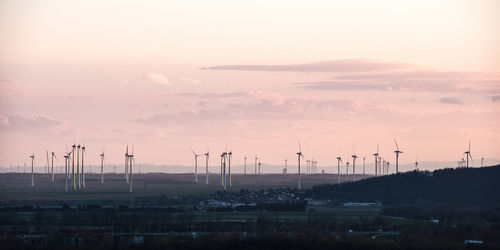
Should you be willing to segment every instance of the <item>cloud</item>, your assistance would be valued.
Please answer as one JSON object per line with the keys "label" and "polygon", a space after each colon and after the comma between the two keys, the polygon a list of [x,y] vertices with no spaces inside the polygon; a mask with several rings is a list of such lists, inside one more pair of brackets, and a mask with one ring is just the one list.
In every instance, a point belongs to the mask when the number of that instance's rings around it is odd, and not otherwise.
{"label": "cloud", "polygon": [[111,80],[119,82],[125,84],[129,84],[129,81],[125,79],[116,77],[110,77]]}
{"label": "cloud", "polygon": [[0,83],[15,83],[20,82],[19,80],[15,79],[0,79]]}
{"label": "cloud", "polygon": [[189,92],[181,92],[183,93],[178,93],[174,95],[176,96],[189,97],[194,97],[206,99],[216,99],[227,98],[244,97],[248,97],[252,95],[252,92],[207,92],[203,93]]}
{"label": "cloud", "polygon": [[183,76],[184,77],[180,77],[179,80],[181,80],[181,81],[193,84],[199,84],[202,82],[199,80],[191,77]]}
{"label": "cloud", "polygon": [[168,80],[166,76],[158,73],[147,73],[143,75],[143,78],[154,82],[167,85],[171,85],[172,83]]}
{"label": "cloud", "polygon": [[500,95],[495,95],[497,96],[492,96],[491,99],[492,102],[495,102],[500,100]]}
{"label": "cloud", "polygon": [[[366,105],[346,100],[311,98],[284,98],[276,94],[256,92],[257,93],[247,93],[244,98],[239,95],[228,96],[235,93],[218,93],[224,101],[217,99],[215,106],[209,105],[204,101],[198,102],[196,110],[181,111],[172,113],[162,113],[149,117],[134,120],[133,122],[154,126],[168,126],[178,124],[195,124],[207,122],[214,123],[222,122],[249,121],[285,121],[308,120],[344,120],[349,111],[364,112],[373,111],[373,107]],[[199,96],[209,96],[213,98],[212,93],[200,93]]]}
{"label": "cloud", "polygon": [[326,81],[308,82],[297,82],[292,84],[299,85],[305,88],[317,90],[359,91],[373,90],[382,91],[393,90],[418,92],[465,93],[500,93],[500,75],[496,73],[466,72],[443,72],[427,70],[406,70],[402,71],[363,73],[339,74]]}
{"label": "cloud", "polygon": [[64,125],[64,122],[47,116],[41,115],[36,115],[31,117],[27,117],[18,115],[8,114],[0,115],[0,129],[5,130],[38,130],[51,128],[60,126]]}
{"label": "cloud", "polygon": [[229,70],[252,71],[271,71],[294,72],[362,72],[371,71],[392,70],[396,70],[408,68],[411,65],[402,63],[388,63],[365,59],[345,59],[341,60],[332,60],[312,63],[300,64],[269,65],[225,65],[202,68],[200,69],[209,70]]}
{"label": "cloud", "polygon": [[461,99],[454,97],[444,97],[439,100],[439,102],[448,104],[459,105],[463,105],[463,101]]}

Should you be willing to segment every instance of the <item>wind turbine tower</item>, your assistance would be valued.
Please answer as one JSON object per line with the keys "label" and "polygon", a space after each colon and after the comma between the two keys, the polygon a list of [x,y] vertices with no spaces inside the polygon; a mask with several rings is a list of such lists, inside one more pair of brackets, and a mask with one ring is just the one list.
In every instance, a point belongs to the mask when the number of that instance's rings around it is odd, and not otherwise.
{"label": "wind turbine tower", "polygon": [[287,159],[285,159],[285,166],[283,174],[287,174]]}
{"label": "wind turbine tower", "polygon": [[77,145],[77,169],[78,185],[78,189],[81,189],[81,175],[80,171],[79,162],[80,157],[79,155],[81,146],[79,145]]}
{"label": "wind turbine tower", "polygon": [[247,174],[246,169],[246,162],[247,158],[245,155],[244,160],[244,175],[246,175]]}
{"label": "wind turbine tower", "polygon": [[191,149],[192,153],[194,154],[195,170],[195,180],[196,184],[198,181],[198,177],[197,166],[198,160],[197,160],[200,155],[195,153],[191,147]]}
{"label": "wind turbine tower", "polygon": [[260,184],[261,178],[261,162],[259,159],[258,168],[258,180]]}
{"label": "wind turbine tower", "polygon": [[84,144],[81,149],[82,151],[82,162],[81,166],[82,178],[82,183],[84,190],[86,187],[85,175],[84,168],[84,157],[85,149],[86,149]]}
{"label": "wind turbine tower", "polygon": [[346,174],[347,180],[351,179],[349,177],[349,161],[347,161],[346,164]]}
{"label": "wind turbine tower", "polygon": [[470,140],[469,142],[469,146],[467,151],[463,153],[466,154],[466,165],[467,163],[466,167],[469,168],[469,156],[472,162],[472,159],[470,147]]}
{"label": "wind turbine tower", "polygon": [[301,178],[300,165],[300,161],[301,157],[304,158],[303,153],[302,155],[300,141],[298,141],[299,148],[299,152],[297,152],[298,158],[298,189],[302,188],[301,187]]}
{"label": "wind turbine tower", "polygon": [[206,151],[208,152],[204,154],[206,159],[206,184],[209,184],[209,173],[208,169],[209,157],[209,151]]}
{"label": "wind turbine tower", "polygon": [[100,155],[99,155],[101,158],[101,183],[104,183],[104,178],[103,165],[105,156],[104,149]]}
{"label": "wind turbine tower", "polygon": [[73,186],[73,190],[76,190],[76,179],[75,166],[74,162],[75,164],[75,152],[76,146],[74,143],[72,146],[72,153],[71,151],[72,157],[72,174]]}
{"label": "wind turbine tower", "polygon": [[375,159],[375,176],[378,176],[378,165],[377,167],[379,153],[378,152],[379,152],[379,148],[377,144],[377,151],[374,155],[373,153],[373,155]]}
{"label": "wind turbine tower", "polygon": [[352,156],[353,160],[352,162],[353,174],[353,178],[354,182],[356,180],[355,171],[355,167],[356,159],[358,158],[355,152],[354,148],[353,146],[353,150],[354,154]]}
{"label": "wind turbine tower", "polygon": [[55,157],[57,161],[57,157],[56,157],[54,152],[52,152],[51,157],[51,164],[52,162],[51,166],[52,178],[52,182],[56,181],[55,180],[54,165],[53,166],[54,159]]}
{"label": "wind turbine tower", "polygon": [[126,181],[128,184],[129,182],[128,165],[129,161],[128,144],[126,147],[125,160],[125,169],[124,169]]}
{"label": "wind turbine tower", "polygon": [[132,193],[133,191],[133,165],[135,164],[134,153],[134,149],[132,145],[132,153],[128,156],[129,160],[129,168],[130,166],[129,173],[129,192]]}
{"label": "wind turbine tower", "polygon": [[342,161],[341,157],[339,156],[337,157],[338,167],[338,184],[340,184],[340,164]]}
{"label": "wind turbine tower", "polygon": [[34,186],[35,185],[34,178],[34,157],[35,159],[34,151],[33,153],[30,157],[32,162],[32,177],[31,186]]}
{"label": "wind turbine tower", "polygon": [[394,151],[396,154],[396,174],[399,173],[398,163],[399,155],[400,154],[404,153],[403,152],[399,150],[398,144],[397,143],[395,139],[394,138],[395,145],[396,143],[396,149],[398,150]]}
{"label": "wind turbine tower", "polygon": [[69,160],[69,155],[71,155],[67,152],[65,156],[64,154],[65,162],[65,192],[69,191],[68,190],[68,174],[69,170],[68,172]]}
{"label": "wind turbine tower", "polygon": [[229,184],[230,189],[232,185],[231,178],[231,162],[232,156],[232,152],[230,149],[230,152],[228,154],[228,167],[229,183]]}
{"label": "wind turbine tower", "polygon": [[255,157],[255,171],[254,169],[255,173],[253,174],[257,174],[257,159],[259,158]]}

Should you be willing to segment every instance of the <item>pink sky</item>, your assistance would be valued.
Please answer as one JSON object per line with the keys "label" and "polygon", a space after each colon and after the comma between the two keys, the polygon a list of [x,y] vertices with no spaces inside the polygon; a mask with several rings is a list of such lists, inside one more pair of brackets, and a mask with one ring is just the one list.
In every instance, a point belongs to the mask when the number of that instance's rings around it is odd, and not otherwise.
{"label": "pink sky", "polygon": [[[278,1],[271,4],[266,1],[243,2],[227,1],[189,5],[183,1],[153,2],[23,1],[1,1],[0,6],[0,167],[27,163],[32,152],[42,157],[46,149],[60,155],[75,141],[86,144],[89,164],[98,164],[98,153],[105,147],[108,163],[122,163],[125,146],[133,144],[137,163],[190,165],[192,161],[191,147],[200,153],[208,149],[217,155],[227,146],[233,150],[236,163],[242,164],[244,156],[253,157],[257,154],[266,164],[280,164],[287,158],[290,166],[296,165],[297,139],[301,140],[304,156],[317,158],[319,165],[334,165],[337,154],[346,158],[354,152],[370,161],[378,143],[382,155],[394,162],[394,137],[403,152],[399,161],[403,164],[414,162],[416,157],[421,161],[456,161],[462,158],[470,138],[476,166],[481,157],[500,160],[500,5],[498,1],[378,1],[371,3],[354,1],[347,3],[328,1],[315,3]],[[217,165],[218,159],[213,157],[210,165]]]}

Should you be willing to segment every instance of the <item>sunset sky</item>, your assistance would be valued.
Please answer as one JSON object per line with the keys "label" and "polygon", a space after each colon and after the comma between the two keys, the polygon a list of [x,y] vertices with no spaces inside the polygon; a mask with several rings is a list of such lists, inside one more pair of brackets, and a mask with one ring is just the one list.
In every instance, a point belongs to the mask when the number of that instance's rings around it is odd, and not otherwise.
{"label": "sunset sky", "polygon": [[192,165],[191,147],[199,153],[211,150],[213,170],[220,160],[216,157],[227,147],[232,149],[236,163],[241,165],[246,154],[250,159],[258,155],[266,164],[280,164],[287,158],[290,166],[296,166],[297,141],[301,140],[303,153],[307,158],[314,157],[323,166],[336,164],[336,155],[348,158],[354,151],[371,162],[378,143],[381,155],[394,162],[394,137],[403,152],[399,161],[403,164],[419,161],[456,161],[462,158],[470,138],[474,163],[478,167],[481,157],[500,160],[500,0],[387,1],[58,1],[5,0],[0,2],[0,167],[28,163],[32,151],[38,158],[37,165],[44,165],[46,149],[62,156],[67,146],[76,141],[87,145],[88,164],[99,164],[98,154],[105,148],[107,163],[121,163],[126,145],[134,146],[137,163]]}

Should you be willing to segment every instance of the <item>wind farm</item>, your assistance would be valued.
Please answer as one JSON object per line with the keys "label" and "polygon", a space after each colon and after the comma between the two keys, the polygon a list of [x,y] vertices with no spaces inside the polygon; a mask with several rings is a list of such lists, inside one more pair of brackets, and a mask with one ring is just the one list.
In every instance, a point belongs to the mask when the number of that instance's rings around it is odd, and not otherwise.
{"label": "wind farm", "polygon": [[500,35],[500,0],[378,1],[187,1],[3,0],[0,9],[0,249],[181,249],[252,250],[345,249],[436,250],[500,249]]}

